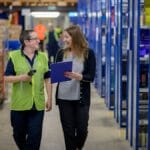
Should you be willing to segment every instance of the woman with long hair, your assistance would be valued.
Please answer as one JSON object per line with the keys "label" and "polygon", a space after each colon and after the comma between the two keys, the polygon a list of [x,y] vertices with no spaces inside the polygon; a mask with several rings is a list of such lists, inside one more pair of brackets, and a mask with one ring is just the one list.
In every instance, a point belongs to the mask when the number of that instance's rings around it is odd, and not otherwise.
{"label": "woman with long hair", "polygon": [[58,52],[56,58],[56,62],[68,61],[72,61],[73,63],[72,72],[65,72],[65,76],[71,79],[71,80],[63,82],[58,83],[56,93],[56,103],[59,106],[60,118],[63,130],[65,140],[66,150],[81,150],[83,147],[87,137],[88,131],[89,110],[90,104],[90,83],[94,80],[96,64],[95,57],[93,50],[92,50],[88,48],[88,44],[83,34],[80,29],[80,27],[76,25],[72,25],[64,30],[63,35],[63,39],[65,44],[65,48],[59,51]]}

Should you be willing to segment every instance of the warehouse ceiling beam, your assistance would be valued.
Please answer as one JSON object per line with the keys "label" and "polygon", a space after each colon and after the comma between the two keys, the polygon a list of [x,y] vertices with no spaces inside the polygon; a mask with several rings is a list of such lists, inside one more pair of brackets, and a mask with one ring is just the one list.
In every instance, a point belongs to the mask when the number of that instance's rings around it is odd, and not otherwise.
{"label": "warehouse ceiling beam", "polygon": [[76,6],[77,4],[77,0],[60,0],[62,1],[58,0],[0,0],[0,6],[11,6],[9,5],[16,6],[67,6],[65,7],[70,6],[68,7],[72,6]]}

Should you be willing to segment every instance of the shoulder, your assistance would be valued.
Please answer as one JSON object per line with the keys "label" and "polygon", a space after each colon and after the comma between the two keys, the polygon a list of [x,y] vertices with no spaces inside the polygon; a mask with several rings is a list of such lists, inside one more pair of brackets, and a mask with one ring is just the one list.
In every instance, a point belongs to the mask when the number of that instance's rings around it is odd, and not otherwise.
{"label": "shoulder", "polygon": [[65,49],[60,49],[58,52],[58,54],[64,54]]}
{"label": "shoulder", "polygon": [[56,62],[62,61],[64,55],[64,51],[66,50],[62,49],[59,49],[61,50],[58,50],[55,61]]}
{"label": "shoulder", "polygon": [[90,48],[87,49],[87,50],[89,54],[94,54],[94,50]]}
{"label": "shoulder", "polygon": [[39,56],[45,59],[45,58],[48,59],[47,53],[45,52],[38,52],[38,56]]}
{"label": "shoulder", "polygon": [[93,49],[89,48],[87,50],[88,57],[95,57],[95,54]]}
{"label": "shoulder", "polygon": [[10,52],[9,51],[9,56],[12,57],[17,56],[15,55],[20,55],[21,54],[21,50],[15,50]]}
{"label": "shoulder", "polygon": [[65,49],[60,49],[59,51],[58,49],[57,56],[58,57],[60,57],[64,55],[64,53]]}
{"label": "shoulder", "polygon": [[39,50],[38,55],[45,56],[47,55],[46,52],[40,52]]}
{"label": "shoulder", "polygon": [[9,54],[14,54],[21,53],[21,50],[14,50],[9,52],[11,53]]}

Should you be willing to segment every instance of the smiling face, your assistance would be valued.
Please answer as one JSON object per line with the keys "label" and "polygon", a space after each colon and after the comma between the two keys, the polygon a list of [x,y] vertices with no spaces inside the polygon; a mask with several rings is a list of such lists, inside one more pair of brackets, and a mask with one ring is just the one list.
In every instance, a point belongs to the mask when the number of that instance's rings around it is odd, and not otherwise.
{"label": "smiling face", "polygon": [[35,50],[39,49],[39,43],[40,41],[39,40],[36,32],[32,32],[30,33],[30,37],[27,41],[26,39],[26,46],[30,48]]}
{"label": "smiling face", "polygon": [[71,48],[72,46],[72,38],[67,31],[64,31],[63,36],[63,41],[64,41],[67,48]]}

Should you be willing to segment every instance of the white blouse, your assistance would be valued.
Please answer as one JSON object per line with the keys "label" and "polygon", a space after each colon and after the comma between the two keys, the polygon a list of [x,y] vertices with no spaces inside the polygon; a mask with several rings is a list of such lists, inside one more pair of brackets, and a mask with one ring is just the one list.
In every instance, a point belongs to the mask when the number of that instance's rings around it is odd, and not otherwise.
{"label": "white blouse", "polygon": [[[73,79],[68,81],[62,82],[59,83],[58,94],[58,99],[67,100],[79,100],[80,98],[80,81]],[[83,61],[76,57],[74,57],[71,55],[70,54],[67,58],[63,59],[64,63],[66,61],[71,61],[73,62],[73,66],[72,71],[78,73],[82,73],[83,71]]]}

